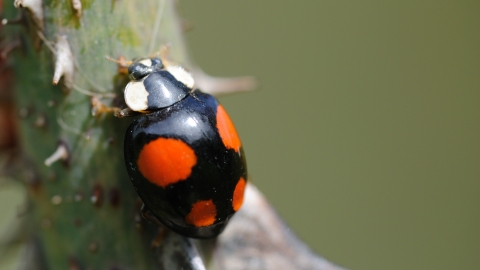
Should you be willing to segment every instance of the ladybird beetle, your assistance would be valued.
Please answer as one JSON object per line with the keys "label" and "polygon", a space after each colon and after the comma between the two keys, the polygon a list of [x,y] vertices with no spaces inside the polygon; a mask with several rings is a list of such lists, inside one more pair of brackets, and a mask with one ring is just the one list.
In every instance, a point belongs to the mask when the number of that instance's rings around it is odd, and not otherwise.
{"label": "ladybird beetle", "polygon": [[239,210],[242,204],[247,178],[247,171],[245,157],[240,139],[231,120],[225,110],[213,96],[194,89],[194,81],[191,75],[182,67],[174,65],[164,65],[160,58],[148,58],[133,61],[128,68],[130,80],[124,91],[125,101],[130,110],[143,114],[131,123],[126,132],[124,144],[124,153],[127,170],[133,185],[146,206],[156,219],[172,230],[184,236],[195,238],[212,238],[221,233],[234,213]]}

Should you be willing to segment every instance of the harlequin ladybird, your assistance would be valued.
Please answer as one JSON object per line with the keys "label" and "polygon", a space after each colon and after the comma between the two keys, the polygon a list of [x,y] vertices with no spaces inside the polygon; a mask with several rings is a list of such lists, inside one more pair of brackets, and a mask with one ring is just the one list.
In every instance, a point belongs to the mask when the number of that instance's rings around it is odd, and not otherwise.
{"label": "harlequin ladybird", "polygon": [[142,113],[127,129],[124,144],[124,153],[127,170],[133,185],[146,206],[156,219],[172,230],[184,236],[196,238],[211,238],[221,233],[234,213],[241,208],[247,177],[246,161],[241,142],[233,124],[225,110],[213,96],[194,89],[194,81],[191,75],[180,66],[164,65],[160,58],[149,58],[135,61],[127,68],[131,81],[126,87],[124,93],[126,103],[130,110]]}

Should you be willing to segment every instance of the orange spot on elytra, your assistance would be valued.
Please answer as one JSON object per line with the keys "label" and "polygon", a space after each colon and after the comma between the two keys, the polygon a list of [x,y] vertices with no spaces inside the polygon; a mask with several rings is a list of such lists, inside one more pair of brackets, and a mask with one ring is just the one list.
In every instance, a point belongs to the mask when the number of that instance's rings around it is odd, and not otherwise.
{"label": "orange spot on elytra", "polygon": [[242,176],[237,183],[236,187],[235,188],[232,201],[232,205],[234,210],[237,211],[239,210],[243,203],[245,186],[246,186],[246,182]]}
{"label": "orange spot on elytra", "polygon": [[177,139],[167,138],[158,138],[145,145],[141,151],[137,163],[139,169],[143,176],[152,183],[164,188],[168,185],[187,179],[190,175],[193,167],[197,162],[197,158],[192,148],[190,147],[184,142]]}
{"label": "orange spot on elytra", "polygon": [[216,118],[218,131],[225,147],[229,149],[233,149],[238,152],[241,146],[241,142],[233,123],[228,115],[224,109],[220,104],[217,108],[217,113]]}
{"label": "orange spot on elytra", "polygon": [[189,214],[185,217],[186,222],[195,226],[200,227],[208,226],[213,224],[215,220],[216,214],[216,207],[212,200],[202,200],[204,201],[199,201],[193,204],[192,208]]}

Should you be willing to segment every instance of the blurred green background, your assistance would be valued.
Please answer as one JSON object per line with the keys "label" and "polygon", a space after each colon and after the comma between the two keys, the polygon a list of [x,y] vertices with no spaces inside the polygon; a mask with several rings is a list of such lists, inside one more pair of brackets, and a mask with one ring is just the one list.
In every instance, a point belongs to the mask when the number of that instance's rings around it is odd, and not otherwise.
{"label": "blurred green background", "polygon": [[354,269],[480,269],[480,1],[472,1],[221,1],[179,1],[183,16],[191,21],[195,28],[187,36],[194,59],[209,74],[221,76],[254,75],[262,81],[260,91],[221,98],[242,137],[252,180],[264,193],[295,232],[317,252],[339,264]]}
{"label": "blurred green background", "polygon": [[[218,76],[255,75],[263,85],[259,91],[221,98],[242,136],[252,181],[261,189],[292,229],[318,253],[339,264],[352,269],[480,269],[480,1],[254,1],[216,1],[179,1],[182,13],[196,28],[186,35],[194,58],[207,73]],[[4,189],[0,196],[4,199],[14,193]],[[4,217],[15,214],[12,208]]]}

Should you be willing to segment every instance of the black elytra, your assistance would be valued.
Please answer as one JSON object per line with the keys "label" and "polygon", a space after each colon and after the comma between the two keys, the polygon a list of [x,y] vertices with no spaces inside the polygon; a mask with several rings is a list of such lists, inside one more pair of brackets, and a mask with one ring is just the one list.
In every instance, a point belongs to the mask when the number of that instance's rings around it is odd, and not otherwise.
{"label": "black elytra", "polygon": [[[166,70],[161,70],[145,75],[144,85],[148,93],[149,113],[142,115],[134,120],[127,129],[124,142],[124,151],[126,167],[133,185],[146,206],[155,217],[168,228],[186,237],[199,238],[210,238],[215,237],[222,232],[235,211],[232,201],[240,180],[247,181],[247,172],[245,156],[242,147],[235,149],[228,148],[222,139],[218,126],[219,103],[214,97],[198,90],[193,91],[180,82]],[[161,186],[145,176],[139,165],[139,159],[146,146],[159,139],[180,141],[193,151],[196,161],[189,174],[182,179],[166,186]],[[209,205],[213,204],[215,208],[213,219],[205,223],[192,223],[188,216],[196,211],[194,205],[200,202],[205,202]],[[150,108],[150,98],[154,98],[156,103],[161,105]],[[169,97],[184,93],[184,96],[177,101]],[[148,160],[148,164],[155,164],[156,160]],[[243,185],[240,193],[243,199]],[[159,172],[168,174],[171,172]],[[198,213],[203,214],[202,209]]]}

